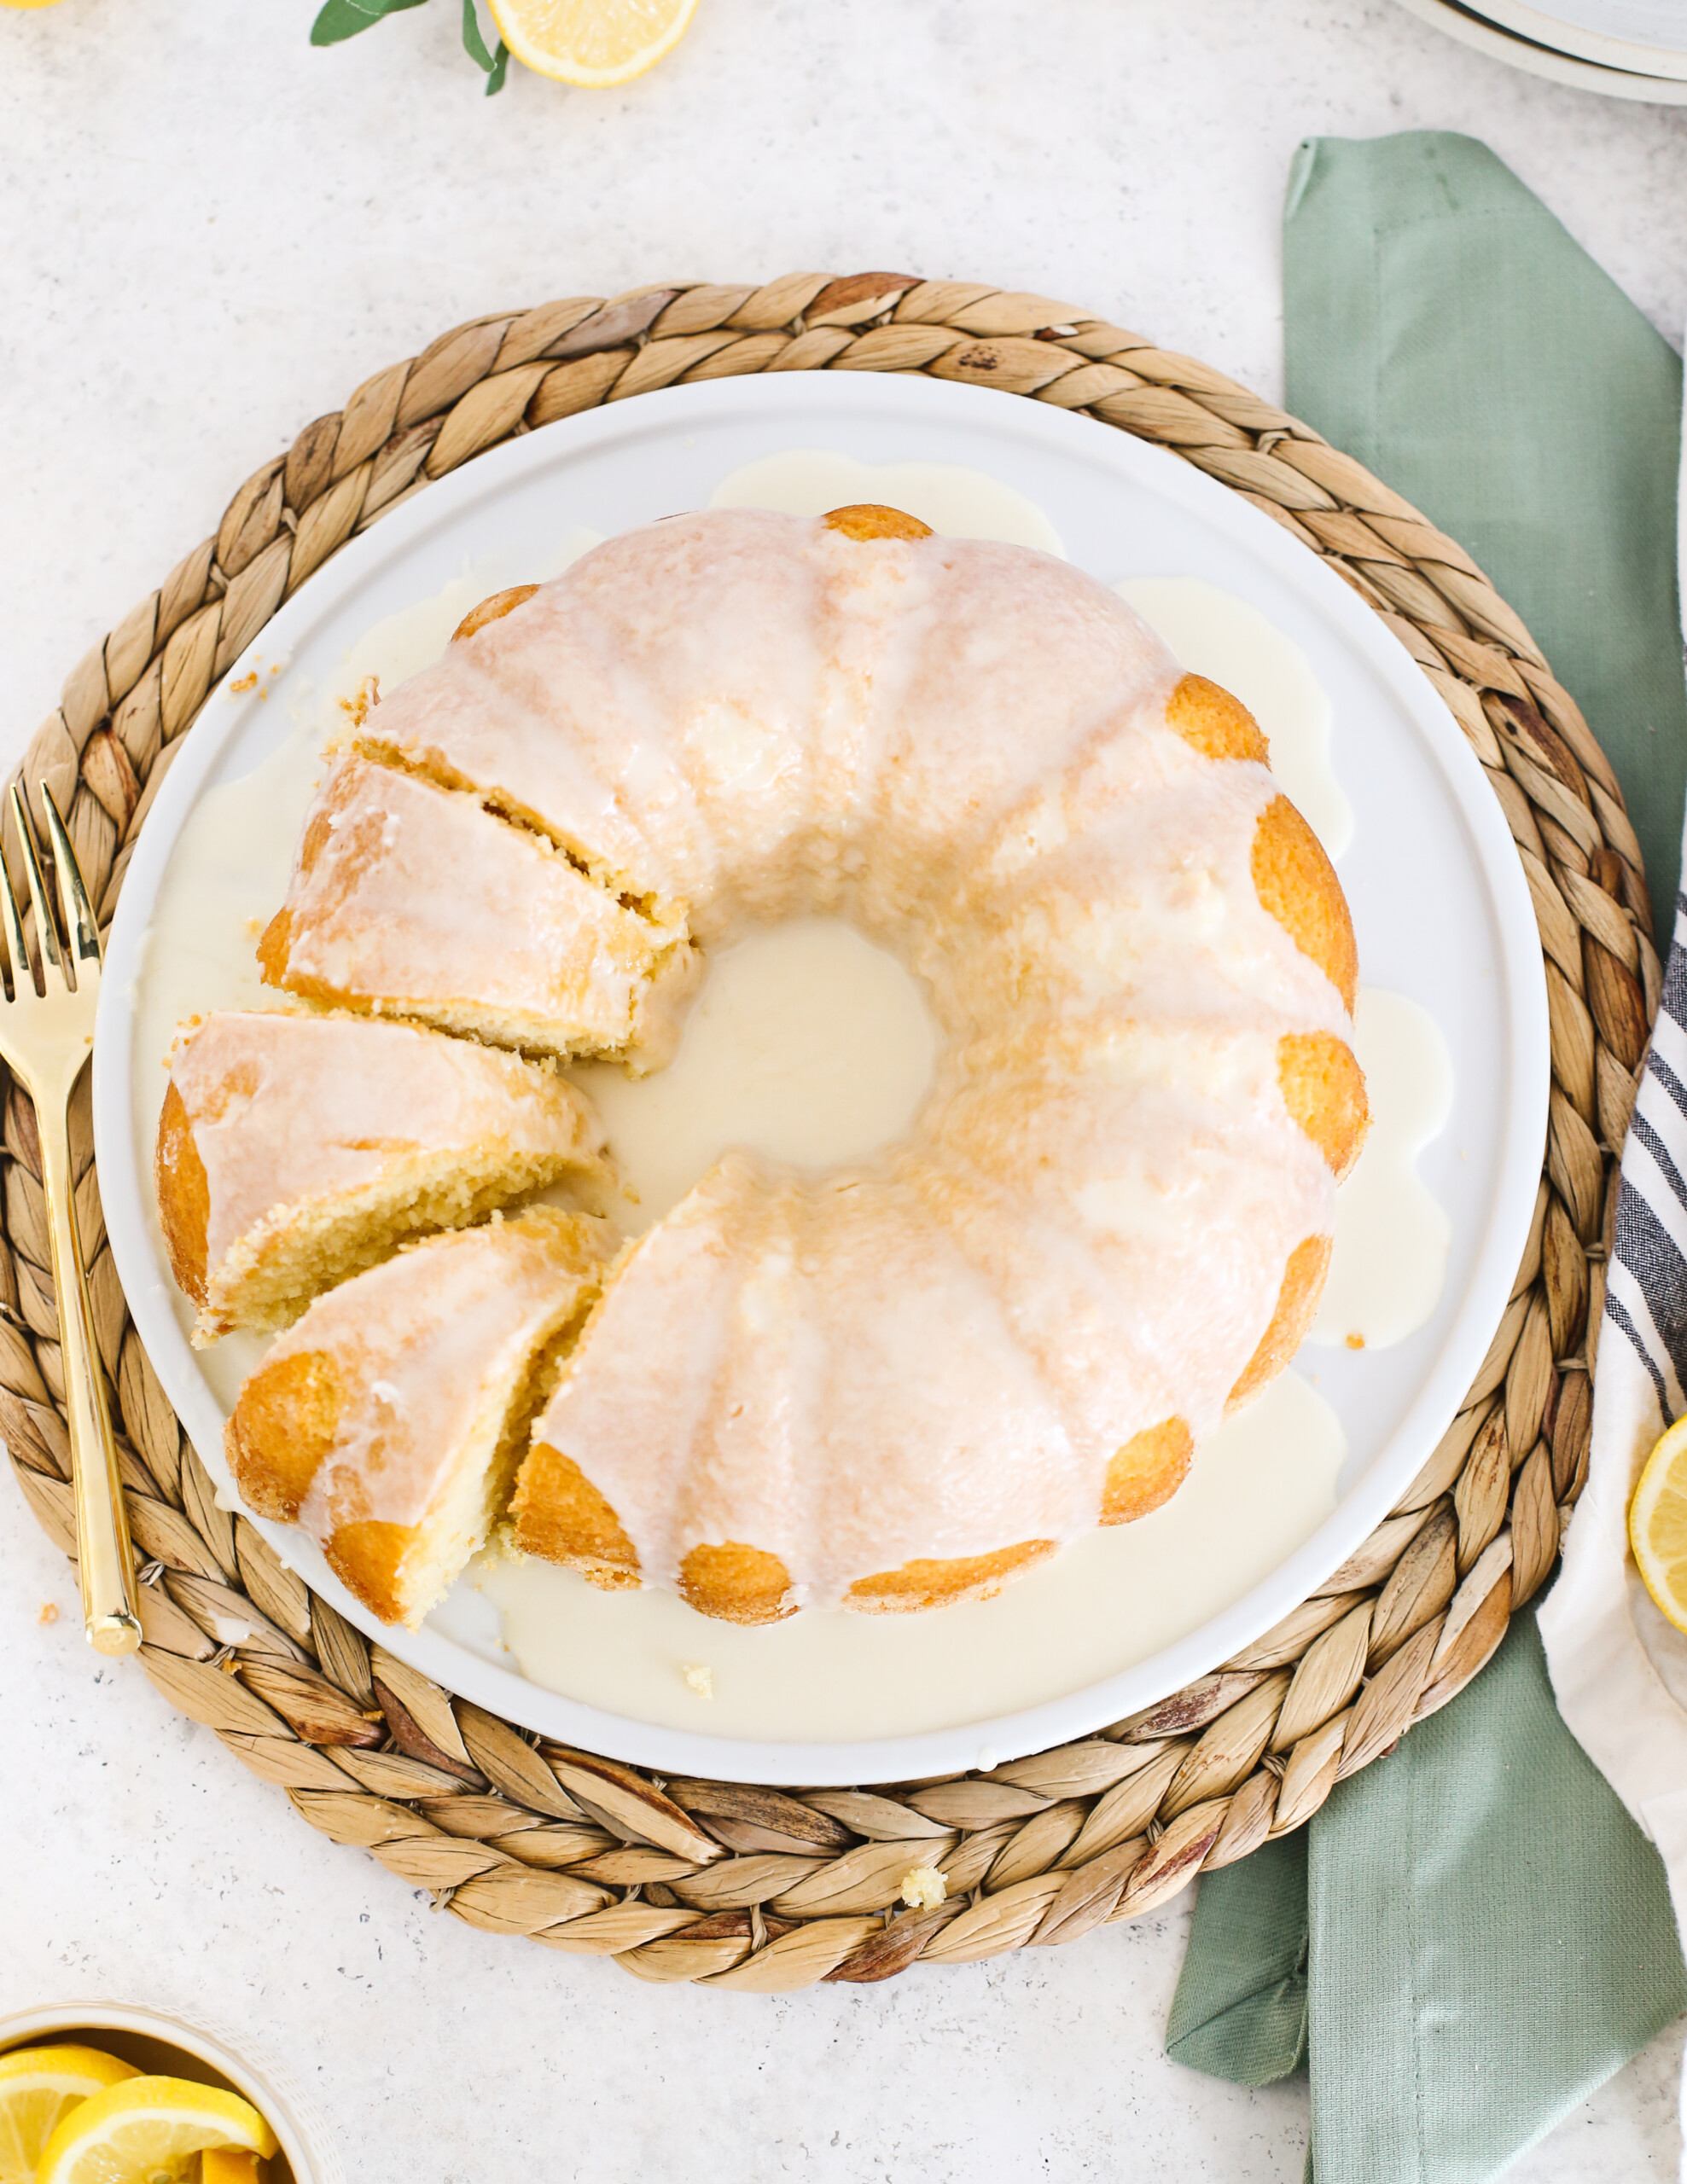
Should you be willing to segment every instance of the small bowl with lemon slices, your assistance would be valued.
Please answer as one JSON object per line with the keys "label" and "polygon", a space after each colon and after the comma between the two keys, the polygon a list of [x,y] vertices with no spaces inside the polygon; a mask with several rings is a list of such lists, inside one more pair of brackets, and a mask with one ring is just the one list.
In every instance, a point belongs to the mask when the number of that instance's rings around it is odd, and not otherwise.
{"label": "small bowl with lemon slices", "polygon": [[302,2111],[297,2094],[278,2087],[273,2071],[253,2065],[193,2024],[125,2005],[71,2003],[0,2019],[0,2184],[340,2184],[342,2172],[317,2125]]}

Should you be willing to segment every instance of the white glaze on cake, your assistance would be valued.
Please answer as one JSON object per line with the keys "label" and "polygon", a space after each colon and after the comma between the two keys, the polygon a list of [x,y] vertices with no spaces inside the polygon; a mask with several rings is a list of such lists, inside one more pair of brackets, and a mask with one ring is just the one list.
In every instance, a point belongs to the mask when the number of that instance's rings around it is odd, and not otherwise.
{"label": "white glaze on cake", "polygon": [[[538,827],[610,886],[647,899],[660,915],[687,905],[694,938],[712,944],[722,924],[699,913],[736,876],[730,911],[761,908],[769,858],[794,829],[805,792],[802,729],[817,713],[821,660],[813,634],[819,597],[815,570],[799,555],[772,555],[756,535],[762,518],[730,519],[706,541],[686,517],[607,542],[509,615],[450,649],[434,666],[385,697],[364,726],[365,741]],[[630,550],[636,566],[655,561],[655,578],[630,606],[624,577]],[[725,793],[709,817],[699,807],[715,787]]]}
{"label": "white glaze on cake", "polygon": [[290,1218],[302,1208],[349,1196],[380,1181],[411,1156],[495,1144],[503,1151],[587,1168],[602,1147],[602,1124],[572,1085],[513,1057],[405,1025],[327,1014],[226,1010],[194,1025],[172,1057],[170,1073],[186,1112],[207,1184],[207,1262],[213,1269],[272,1218]]}
{"label": "white glaze on cake", "polygon": [[1074,779],[1097,738],[1115,735],[1133,704],[1151,715],[1178,679],[1172,661],[1143,624],[1095,584],[1047,557],[989,542],[875,542],[870,549],[820,525],[746,510],[679,518],[608,541],[532,599],[384,699],[365,724],[365,740],[532,820],[615,886],[684,909],[694,938],[713,947],[748,921],[836,909],[874,931],[910,936],[940,915],[969,857],[992,853],[1003,832],[1036,824],[1048,784]]}
{"label": "white glaze on cake", "polygon": [[551,842],[492,815],[475,794],[449,791],[351,752],[333,763],[312,804],[288,886],[277,961],[267,966],[274,982],[309,997],[390,1009],[524,1049],[565,1054],[614,1051],[637,1067],[665,1060],[677,1033],[678,1006],[695,982],[696,956],[677,932],[654,925],[583,876]]}
{"label": "white glaze on cake", "polygon": [[269,1350],[265,1372],[310,1352],[328,1356],[345,1396],[332,1454],[318,1470],[301,1507],[300,1520],[317,1540],[327,1541],[340,1524],[353,1519],[409,1526],[422,1523],[449,1475],[454,1457],[495,1391],[518,1375],[523,1360],[568,1317],[598,1271],[608,1234],[597,1222],[544,1211],[428,1240],[325,1294]]}

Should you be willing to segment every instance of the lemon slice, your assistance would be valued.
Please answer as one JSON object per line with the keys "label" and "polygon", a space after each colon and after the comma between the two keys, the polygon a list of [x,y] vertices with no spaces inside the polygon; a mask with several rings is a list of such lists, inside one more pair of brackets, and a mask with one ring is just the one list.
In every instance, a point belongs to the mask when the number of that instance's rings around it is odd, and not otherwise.
{"label": "lemon slice", "polygon": [[213,2148],[203,2152],[199,2184],[263,2184],[264,2171],[259,2155],[247,2149]]}
{"label": "lemon slice", "polygon": [[135,2077],[95,2094],[69,2113],[55,2129],[40,2162],[34,2184],[185,2184],[197,2174],[201,2152],[209,2147],[247,2149],[268,2159],[278,2150],[273,2132],[256,2110],[231,2092],[169,2077]]}
{"label": "lemon slice", "polygon": [[34,2184],[38,2165],[49,2137],[70,2111],[105,2088],[139,2075],[131,2065],[99,2050],[79,2044],[67,2043],[16,2050],[0,2057],[0,2184]]}
{"label": "lemon slice", "polygon": [[1669,1428],[1656,1444],[1643,1469],[1629,1508],[1630,1542],[1642,1579],[1660,1609],[1677,1628],[1687,1632],[1687,1415]]}
{"label": "lemon slice", "polygon": [[685,32],[695,11],[698,0],[490,0],[491,9],[504,43],[515,59],[538,73],[579,85],[599,88],[621,84],[643,73],[669,52]]}

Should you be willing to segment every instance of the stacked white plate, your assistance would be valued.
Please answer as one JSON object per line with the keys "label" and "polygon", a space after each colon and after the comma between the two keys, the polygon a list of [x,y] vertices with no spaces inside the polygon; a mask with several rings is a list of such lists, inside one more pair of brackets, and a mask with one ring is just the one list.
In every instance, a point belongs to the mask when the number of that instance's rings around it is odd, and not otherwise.
{"label": "stacked white plate", "polygon": [[1687,104],[1687,0],[1550,0],[1550,5],[1525,4],[1525,0],[1401,0],[1410,10],[1467,44],[1548,79],[1647,103]]}

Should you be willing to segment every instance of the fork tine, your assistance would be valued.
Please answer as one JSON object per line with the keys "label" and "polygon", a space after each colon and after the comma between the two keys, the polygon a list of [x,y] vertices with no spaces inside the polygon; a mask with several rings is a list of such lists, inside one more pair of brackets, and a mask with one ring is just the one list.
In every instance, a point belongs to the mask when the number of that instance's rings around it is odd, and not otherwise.
{"label": "fork tine", "polygon": [[0,910],[3,911],[6,937],[12,963],[15,999],[23,997],[26,988],[33,992],[33,973],[26,946],[23,926],[10,874],[3,857],[0,855]]}
{"label": "fork tine", "polygon": [[67,938],[78,963],[99,963],[101,956],[97,924],[72,844],[49,783],[43,780],[39,793],[46,816],[47,831],[50,841]]}
{"label": "fork tine", "polygon": [[37,925],[44,982],[49,967],[58,972],[62,980],[66,974],[56,926],[46,892],[33,825],[19,783],[13,783],[10,792],[10,804],[24,857],[27,883]]}

